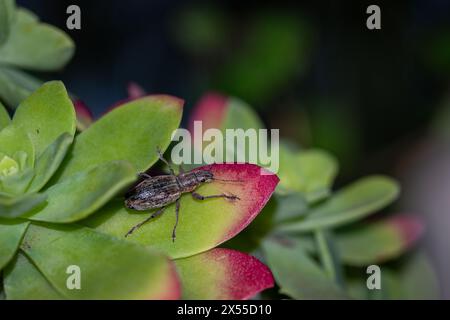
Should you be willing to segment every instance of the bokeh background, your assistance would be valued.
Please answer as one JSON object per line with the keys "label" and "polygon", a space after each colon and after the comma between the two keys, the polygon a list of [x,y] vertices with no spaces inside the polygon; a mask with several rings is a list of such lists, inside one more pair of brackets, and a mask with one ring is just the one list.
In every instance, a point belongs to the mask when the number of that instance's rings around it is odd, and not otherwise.
{"label": "bokeh background", "polygon": [[[307,147],[321,147],[335,154],[340,162],[339,186],[365,174],[383,173],[395,176],[402,184],[402,195],[395,207],[398,211],[421,215],[426,222],[427,231],[423,245],[431,257],[440,278],[443,297],[450,298],[450,236],[450,2],[446,0],[353,2],[345,1],[301,1],[291,2],[267,1],[220,1],[141,0],[115,1],[18,0],[18,4],[35,12],[41,19],[66,31],[76,42],[76,55],[65,69],[55,74],[37,74],[44,79],[59,78],[98,115],[115,102],[126,97],[126,86],[131,81],[138,82],[147,92],[171,94],[186,99],[186,115],[204,92],[214,90],[243,99],[256,109],[269,128],[279,128],[281,136]],[[369,4],[378,4],[381,8],[382,29],[373,31],[366,28],[366,9]],[[81,8],[82,30],[66,30],[66,7],[77,3]]]}

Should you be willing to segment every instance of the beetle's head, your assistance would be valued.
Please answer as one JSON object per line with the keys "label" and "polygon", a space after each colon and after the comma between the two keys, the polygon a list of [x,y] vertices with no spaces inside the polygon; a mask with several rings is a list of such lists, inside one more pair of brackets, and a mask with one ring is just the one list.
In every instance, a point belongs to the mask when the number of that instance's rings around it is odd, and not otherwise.
{"label": "beetle's head", "polygon": [[205,170],[198,170],[200,171],[196,171],[195,174],[196,178],[199,183],[211,182],[214,178],[213,174],[209,171]]}

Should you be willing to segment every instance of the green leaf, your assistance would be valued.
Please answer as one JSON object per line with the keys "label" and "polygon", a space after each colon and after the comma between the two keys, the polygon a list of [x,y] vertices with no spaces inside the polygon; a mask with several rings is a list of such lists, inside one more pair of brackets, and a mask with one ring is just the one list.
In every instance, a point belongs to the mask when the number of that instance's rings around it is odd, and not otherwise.
{"label": "green leaf", "polygon": [[96,167],[79,173],[57,184],[53,185],[43,193],[47,196],[47,205],[35,214],[29,217],[30,220],[63,223],[68,223],[77,221],[85,218],[106,203],[119,191],[128,185],[136,179],[134,168],[128,162],[122,161],[116,161],[104,164]]}
{"label": "green leaf", "polygon": [[44,84],[30,96],[19,105],[13,118],[13,124],[22,126],[28,133],[35,147],[36,152],[36,156],[40,156],[50,144],[54,142],[61,134],[68,133],[73,136],[76,129],[76,118],[74,108],[72,103],[62,82],[58,81],[52,81]]}
{"label": "green leaf", "polygon": [[227,111],[223,120],[221,128],[224,133],[226,129],[240,128],[245,130],[250,129],[260,129],[264,128],[264,126],[258,115],[248,104],[241,100],[233,97],[230,97],[227,102]]}
{"label": "green leaf", "polygon": [[439,299],[439,281],[433,267],[425,254],[419,251],[407,255],[394,264],[380,265],[381,277],[381,290],[368,290],[366,283],[368,275],[364,269],[347,280],[349,287],[350,294],[356,299],[415,300]]}
{"label": "green leaf", "polygon": [[168,96],[149,96],[124,104],[105,115],[76,137],[73,148],[63,163],[61,170],[59,180],[92,167],[115,160],[127,160],[135,167],[136,172],[143,172],[159,159],[156,151],[159,146],[163,151],[169,145],[173,131],[178,128],[182,113],[182,101],[176,98]]}
{"label": "green leaf", "polygon": [[0,217],[5,218],[15,218],[20,217],[28,213],[34,208],[38,206],[44,202],[46,198],[46,195],[37,193],[15,197],[11,197],[0,195]]}
{"label": "green leaf", "polygon": [[[35,149],[29,136],[25,128],[12,123],[0,131],[0,152],[5,155],[9,156],[11,158],[16,158],[19,152],[24,152],[26,155],[26,166],[24,167],[29,168],[34,166],[35,153]],[[21,170],[26,169],[24,168],[20,168]],[[16,161],[19,159],[15,159]]]}
{"label": "green leaf", "polygon": [[10,117],[7,111],[1,102],[0,103],[0,131],[5,127],[9,125],[11,121]]}
{"label": "green leaf", "polygon": [[280,292],[289,296],[295,299],[345,299],[348,297],[339,288],[317,264],[312,258],[308,256],[299,242],[292,239],[270,238],[263,243],[263,250],[269,267],[272,271],[276,281],[280,288]]}
{"label": "green leaf", "polygon": [[439,281],[431,264],[427,256],[422,252],[418,252],[408,257],[404,263],[396,273],[397,283],[400,286],[399,295],[392,295],[390,299],[405,299],[416,300],[439,299]]}
{"label": "green leaf", "polygon": [[0,47],[0,62],[4,64],[9,64],[23,68],[32,70],[47,71],[57,70],[64,66],[71,58],[74,52],[74,43],[64,32],[52,26],[39,22],[26,11],[18,9],[16,19],[11,28],[8,41]]}
{"label": "green leaf", "polygon": [[321,150],[303,150],[296,152],[291,150],[283,144],[280,144],[280,168],[279,172],[280,180],[280,184],[276,192],[283,194],[293,192],[299,192],[310,202],[315,202],[327,197],[330,193],[331,186],[338,170],[337,162],[335,158],[326,152]]}
{"label": "green leaf", "polygon": [[34,91],[42,85],[42,81],[41,81],[26,73],[15,69],[4,66],[0,66],[0,97],[9,107],[14,109],[18,106],[20,102],[24,100]]}
{"label": "green leaf", "polygon": [[0,270],[2,270],[7,263],[11,260],[15,253],[19,245],[28,226],[28,222],[13,220],[0,219]]}
{"label": "green leaf", "polygon": [[382,176],[368,176],[355,182],[336,193],[335,195],[311,210],[305,218],[296,222],[285,223],[279,226],[277,230],[291,232],[302,232],[314,230],[319,228],[336,227],[361,219],[381,209],[396,199],[399,193],[399,187],[396,181],[390,178]]}
{"label": "green leaf", "polygon": [[344,263],[353,266],[365,266],[376,263],[381,263],[397,257],[413,246],[423,232],[423,226],[420,220],[411,216],[396,216],[373,223],[354,226],[349,230],[337,233],[336,236],[336,244],[341,255]]}
{"label": "green leaf", "polygon": [[13,0],[3,0],[1,1],[0,2],[0,48],[5,42],[9,36],[11,26],[15,17],[15,1]]}
{"label": "green leaf", "polygon": [[[22,248],[33,263],[51,284],[62,296],[72,299],[138,299],[179,298],[178,282],[172,266],[165,257],[136,244],[119,240],[107,235],[96,232],[87,228],[64,225],[51,227],[45,224],[31,224],[24,238]],[[68,277],[67,270],[69,266],[76,266],[80,267],[81,290],[69,290],[66,284]]]}
{"label": "green leaf", "polygon": [[[202,195],[217,195],[223,193],[237,195],[241,199],[232,201],[221,198],[198,200],[194,199],[190,194],[186,194],[181,197],[180,204],[179,221],[176,232],[175,244],[172,239],[172,233],[175,222],[175,204],[168,205],[163,214],[143,225],[132,234],[126,238],[128,240],[156,248],[173,258],[187,257],[211,249],[233,237],[250,224],[259,213],[268,201],[278,182],[277,175],[261,175],[261,167],[249,164],[216,164],[198,168],[198,170],[206,170],[210,172],[218,179],[234,180],[241,179],[241,183],[225,183],[217,181],[201,185],[196,191]],[[131,228],[149,217],[156,210],[138,211],[123,208],[125,203],[121,200],[111,202],[82,223],[98,230],[115,236],[124,240],[126,234]]]}
{"label": "green leaf", "polygon": [[4,282],[5,292],[9,300],[59,300],[63,298],[52,286],[32,263],[25,255],[19,252],[18,254],[5,271],[5,277]]}
{"label": "green leaf", "polygon": [[[215,93],[208,93],[202,97],[195,107],[191,115],[189,122],[189,129],[194,139],[194,152],[202,152],[208,147],[209,143],[203,143],[203,134],[209,129],[220,130],[224,138],[221,142],[223,148],[221,153],[222,157],[216,159],[216,163],[229,162],[246,162],[263,166],[268,165],[262,163],[262,159],[258,159],[259,134],[254,135],[255,142],[251,144],[247,143],[248,137],[241,143],[237,143],[242,139],[238,139],[235,134],[229,136],[225,130],[230,129],[243,130],[241,133],[247,135],[247,129],[263,129],[263,125],[256,112],[247,104],[242,100],[232,97],[228,98]],[[195,121],[201,121],[202,130],[197,132],[195,125]],[[204,150],[197,150],[201,144]],[[254,130],[249,130],[250,137]]]}
{"label": "green leaf", "polygon": [[40,190],[48,181],[58,168],[63,160],[66,153],[73,140],[73,136],[68,133],[62,133],[53,143],[49,145],[46,149],[36,161],[34,172],[35,170],[35,175],[27,191],[30,192],[35,192]]}
{"label": "green leaf", "polygon": [[309,208],[308,204],[305,198],[301,194],[297,193],[291,193],[287,194],[276,194],[272,197],[276,200],[276,211],[274,215],[274,219],[276,223],[280,223],[288,221],[292,221],[294,219],[299,218],[303,216],[308,212]]}
{"label": "green leaf", "polygon": [[32,178],[34,174],[34,170],[30,168],[25,168],[25,170],[21,170],[13,174],[0,176],[0,181],[1,191],[8,194],[12,196],[21,195],[23,194],[29,185]]}

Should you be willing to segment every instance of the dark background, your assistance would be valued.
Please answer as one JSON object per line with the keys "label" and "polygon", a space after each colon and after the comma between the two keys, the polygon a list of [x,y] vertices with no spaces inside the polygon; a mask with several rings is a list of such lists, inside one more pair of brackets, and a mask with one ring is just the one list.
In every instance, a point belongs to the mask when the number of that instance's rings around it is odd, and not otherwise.
{"label": "dark background", "polygon": [[[61,73],[50,77],[59,77],[98,114],[107,107],[126,95],[125,88],[129,81],[136,81],[148,91],[168,93],[185,99],[189,109],[201,94],[210,89],[229,89],[215,85],[217,65],[231,61],[247,40],[242,38],[251,26],[252,18],[262,12],[275,12],[294,16],[309,25],[311,45],[304,49],[309,52],[309,57],[298,63],[306,66],[303,71],[291,76],[283,87],[267,99],[252,101],[241,94],[240,97],[262,110],[262,117],[271,125],[274,117],[282,119],[273,123],[278,125],[284,119],[271,109],[281,106],[287,115],[294,109],[314,110],[319,103],[321,109],[334,109],[331,114],[343,112],[352,116],[354,123],[347,124],[358,129],[358,137],[354,143],[354,155],[344,155],[344,159],[377,151],[392,143],[409,137],[428,124],[448,85],[444,75],[427,60],[427,47],[435,34],[449,27],[450,1],[381,1],[376,2],[300,1],[295,2],[263,1],[198,1],[154,0],[105,1],[23,0],[18,2],[36,13],[44,21],[66,30],[73,38],[77,47],[74,59]],[[186,11],[201,11],[212,6],[212,13],[220,11],[229,31],[226,37],[218,40],[219,50],[200,54],[192,54],[180,44],[179,38],[183,36],[182,24],[178,18]],[[382,30],[370,31],[364,26],[368,15],[364,12],[368,4],[379,4],[382,11]],[[69,4],[79,4],[82,14],[82,30],[68,31],[65,26],[67,16],[66,9]],[[300,134],[290,127],[285,132],[290,136],[302,138]],[[240,90],[228,90],[231,95]]]}

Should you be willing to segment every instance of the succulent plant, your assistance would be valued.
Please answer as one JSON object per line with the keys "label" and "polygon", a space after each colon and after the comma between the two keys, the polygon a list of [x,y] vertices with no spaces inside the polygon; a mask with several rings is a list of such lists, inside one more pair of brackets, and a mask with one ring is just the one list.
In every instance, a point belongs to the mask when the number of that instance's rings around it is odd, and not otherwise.
{"label": "succulent plant", "polygon": [[[63,67],[74,53],[74,43],[61,31],[38,21],[37,17],[24,9],[17,8],[12,0],[0,1],[0,100],[16,112],[13,117],[0,103],[0,299],[245,299],[254,297],[303,299],[346,298],[366,299],[435,298],[438,289],[432,266],[422,251],[412,250],[425,229],[421,220],[411,214],[371,216],[391,204],[399,196],[400,188],[395,179],[380,175],[365,177],[336,191],[333,184],[339,168],[336,158],[325,150],[305,149],[285,139],[280,144],[280,167],[277,174],[260,175],[262,163],[191,165],[189,169],[205,168],[224,180],[240,180],[240,184],[212,182],[201,186],[198,191],[203,194],[233,193],[241,199],[235,203],[219,199],[201,202],[183,194],[176,242],[172,242],[171,233],[175,219],[174,206],[169,206],[163,215],[144,225],[129,237],[124,237],[127,231],[150,214],[125,209],[122,195],[138,178],[138,173],[153,169],[158,159],[156,148],[168,149],[173,131],[179,127],[182,115],[183,100],[167,95],[148,95],[136,83],[129,86],[129,97],[112,106],[105,115],[96,120],[81,100],[70,98],[63,84],[57,81],[44,83],[20,70],[52,71]],[[199,102],[191,114],[188,125],[193,134],[193,121],[203,121],[203,129],[263,129],[264,125],[252,108],[240,99],[209,92]],[[268,80],[282,84],[277,77],[262,81],[251,72],[253,90],[249,90],[252,102],[264,100]],[[367,266],[377,264],[382,271],[382,290],[369,290],[366,285]],[[73,289],[69,286],[71,271],[73,266],[80,267],[81,289]],[[272,66],[280,72],[290,74],[289,60]],[[289,33],[290,20],[282,28]],[[231,79],[241,73],[231,70]],[[275,290],[263,290],[275,285]]]}
{"label": "succulent plant", "polygon": [[24,8],[17,7],[14,0],[2,0],[0,3],[0,98],[9,108],[14,108],[32,92],[40,86],[43,82],[23,70],[34,71],[47,72],[61,69],[70,60],[73,55],[75,50],[75,46],[72,40],[62,31],[50,25],[40,22],[36,15]]}
{"label": "succulent plant", "polygon": [[[129,238],[124,237],[127,230],[146,216],[125,208],[120,193],[137,179],[137,174],[150,168],[157,160],[156,147],[166,149],[170,142],[172,132],[177,128],[181,119],[183,100],[163,95],[146,96],[126,103],[108,113],[80,134],[75,133],[75,110],[62,82],[50,82],[45,84],[20,104],[11,120],[2,108],[2,129],[0,135],[1,164],[0,231],[1,245],[0,266],[3,270],[5,296],[10,299],[81,298],[178,298],[182,292],[184,298],[248,298],[273,284],[273,278],[269,269],[252,256],[229,249],[213,249],[218,245],[234,236],[250,223],[268,201],[278,182],[276,175],[260,175],[259,166],[240,164],[211,165],[207,168],[217,177],[242,180],[243,184],[231,185],[212,183],[199,188],[205,194],[226,190],[242,198],[237,204],[219,200],[202,203],[185,195],[181,202],[181,213],[176,242],[172,242],[170,234],[175,217],[172,206],[159,218],[145,225]],[[72,265],[80,266],[82,290],[68,290],[66,269]]]}
{"label": "succulent plant", "polygon": [[[416,215],[402,214],[361,221],[386,207],[398,197],[400,190],[399,184],[392,178],[381,175],[374,175],[362,178],[334,192],[332,185],[338,171],[337,160],[325,150],[315,149],[303,149],[290,142],[282,140],[279,148],[280,164],[278,174],[280,181],[274,194],[267,205],[250,226],[236,237],[227,242],[225,246],[238,249],[255,255],[271,268],[280,294],[267,296],[275,299],[285,296],[296,299],[375,299],[436,298],[438,294],[438,284],[433,268],[423,252],[411,250],[425,230],[423,223]],[[192,113],[189,123],[192,133],[194,121],[203,121],[203,129],[216,128],[223,130],[237,128],[261,128],[262,122],[254,111],[241,100],[216,93],[209,93],[202,97]],[[372,264],[381,265],[382,290],[369,290],[365,283],[368,276],[366,268]]]}

